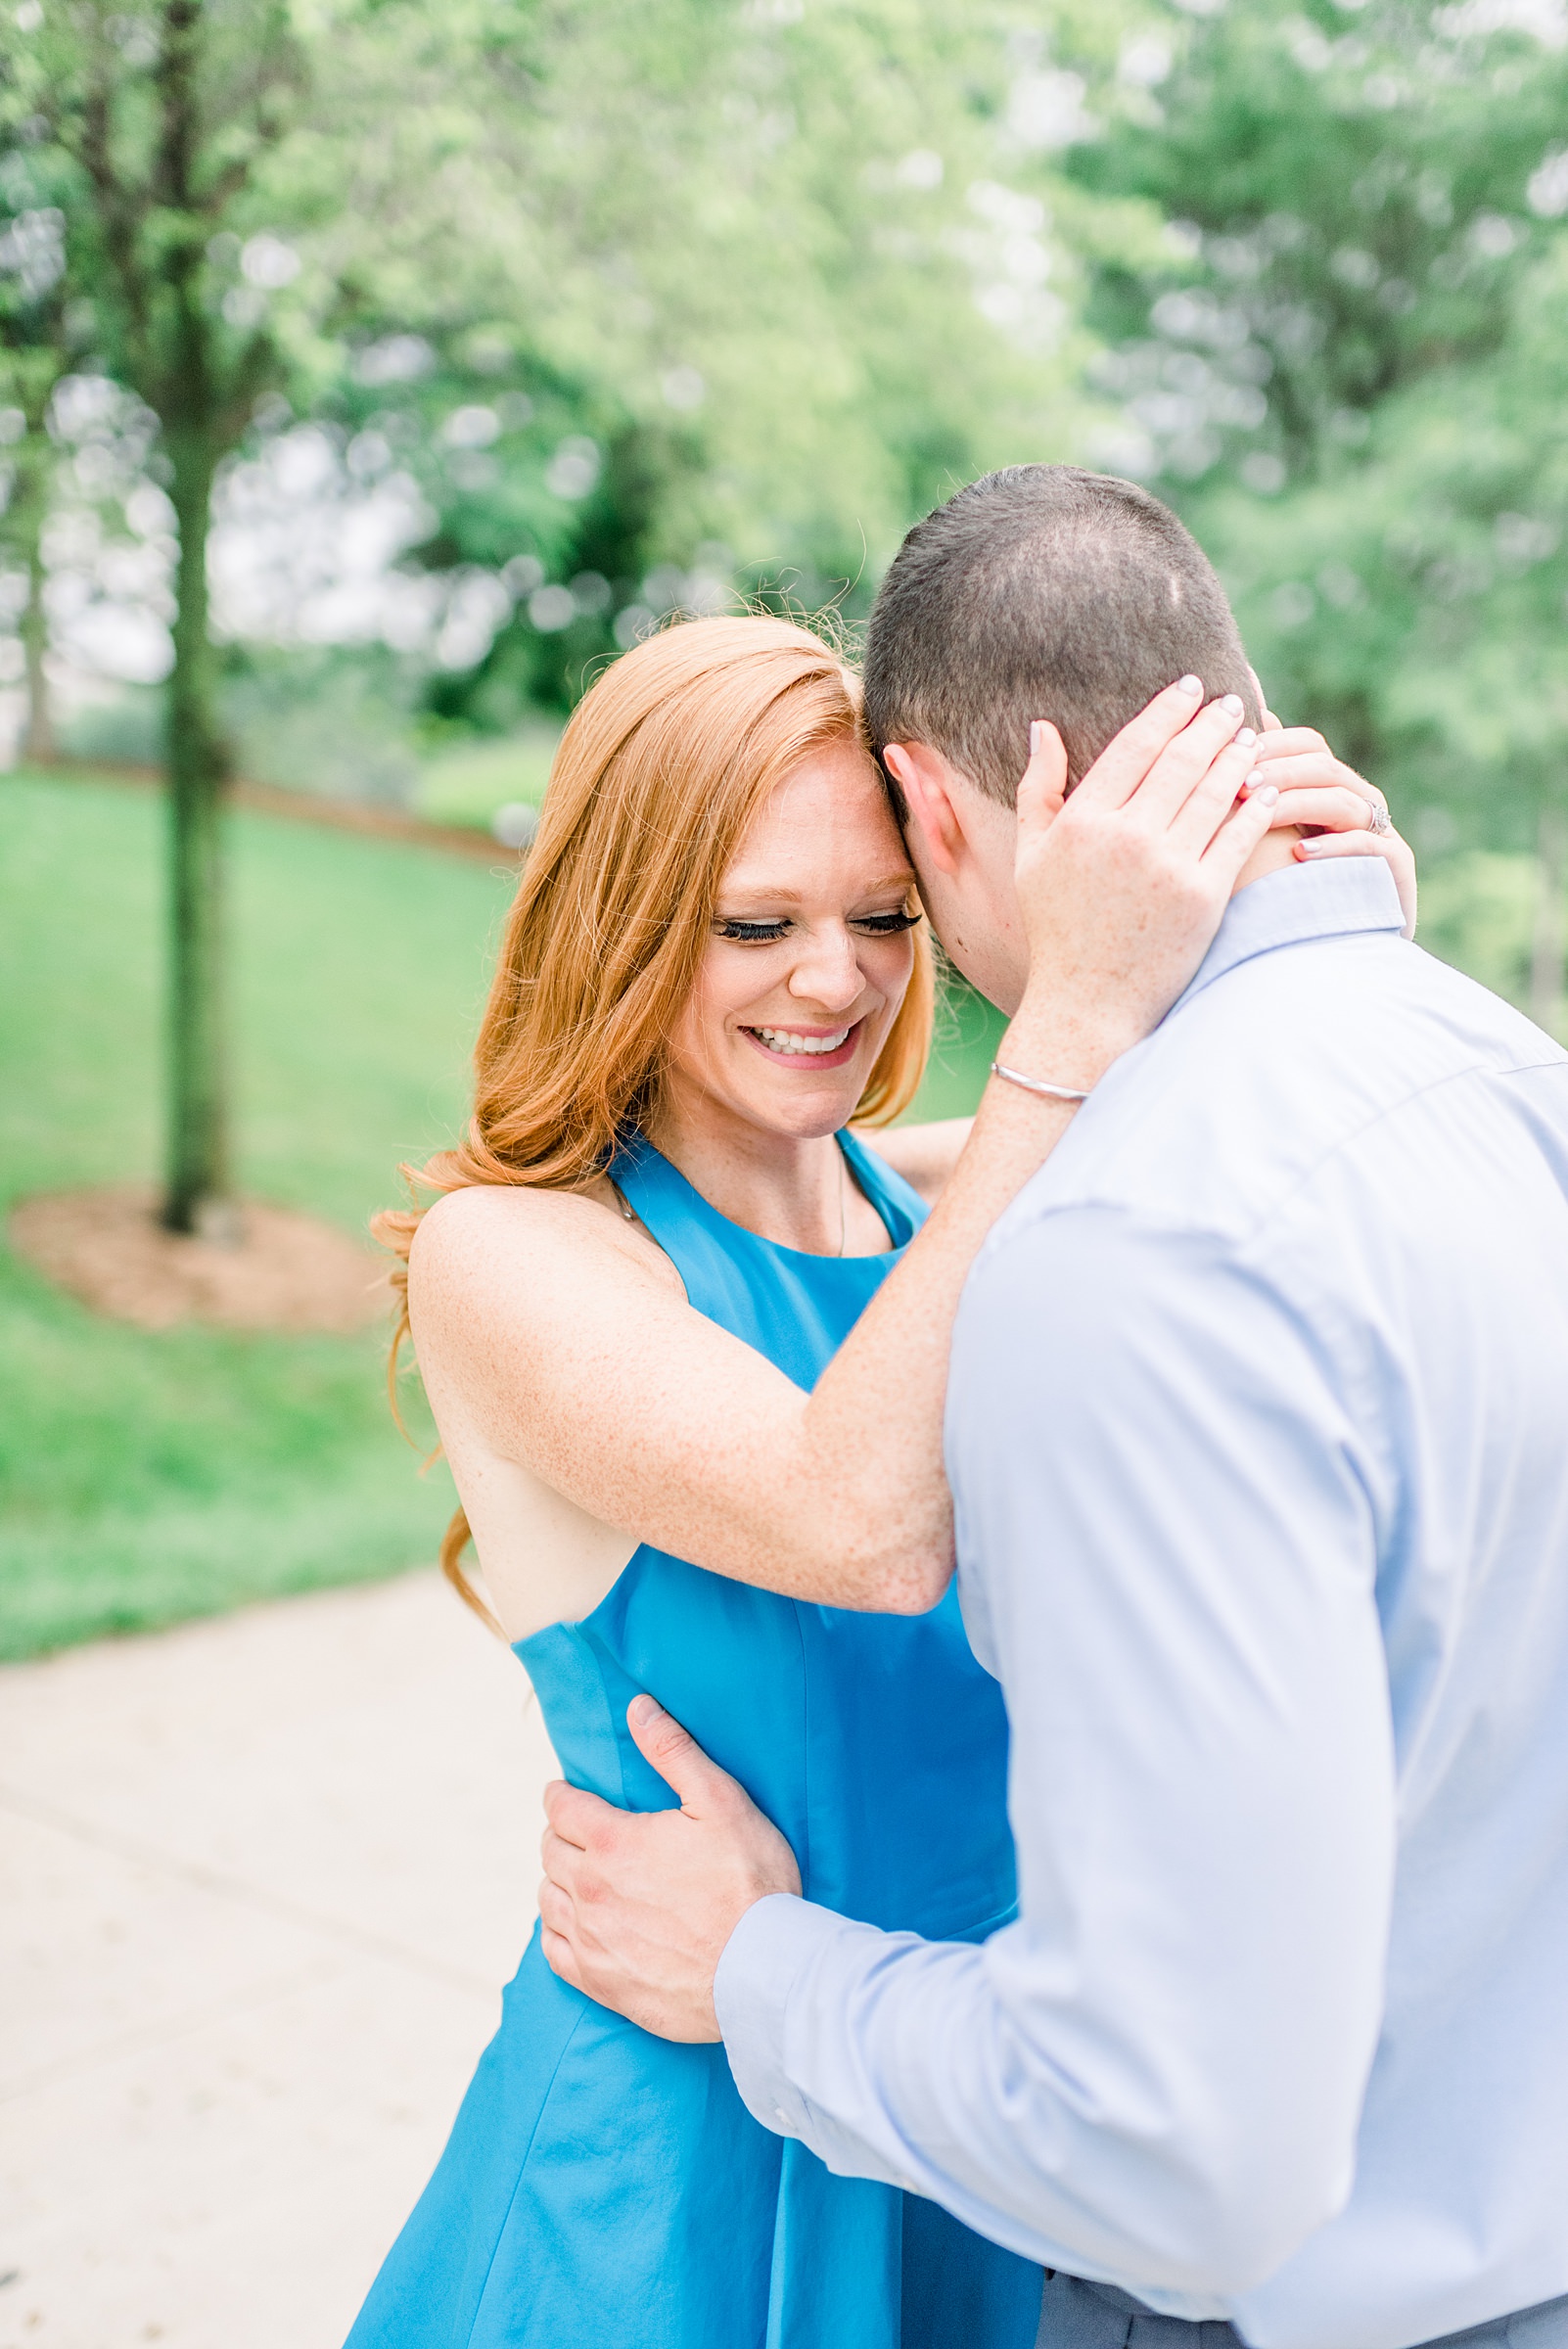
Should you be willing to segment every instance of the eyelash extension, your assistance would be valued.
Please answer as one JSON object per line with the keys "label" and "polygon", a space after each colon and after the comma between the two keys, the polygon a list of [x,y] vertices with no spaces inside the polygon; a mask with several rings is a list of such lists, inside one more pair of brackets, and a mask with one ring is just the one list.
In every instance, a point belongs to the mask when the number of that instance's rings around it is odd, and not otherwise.
{"label": "eyelash extension", "polygon": [[[754,944],[779,943],[792,925],[783,920],[770,923],[721,919],[715,924],[717,936],[729,943]],[[914,928],[923,916],[901,911],[861,917],[853,925],[875,936],[889,936],[900,934]]]}

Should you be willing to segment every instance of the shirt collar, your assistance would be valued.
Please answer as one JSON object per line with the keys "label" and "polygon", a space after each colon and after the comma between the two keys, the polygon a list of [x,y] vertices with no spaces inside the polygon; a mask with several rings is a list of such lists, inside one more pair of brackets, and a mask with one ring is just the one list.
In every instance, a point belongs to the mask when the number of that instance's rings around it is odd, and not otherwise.
{"label": "shirt collar", "polygon": [[1393,875],[1381,856],[1369,855],[1312,864],[1298,863],[1247,885],[1232,898],[1209,951],[1175,1009],[1245,960],[1297,943],[1360,933],[1403,932],[1404,916]]}

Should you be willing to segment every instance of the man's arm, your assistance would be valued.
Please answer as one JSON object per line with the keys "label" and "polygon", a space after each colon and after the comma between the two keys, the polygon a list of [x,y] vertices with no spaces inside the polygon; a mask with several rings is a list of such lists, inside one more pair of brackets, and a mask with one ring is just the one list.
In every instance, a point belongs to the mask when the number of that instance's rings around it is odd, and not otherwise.
{"label": "man's arm", "polygon": [[1138,1231],[1113,1210],[1044,1216],[997,1244],[973,1275],[955,1341],[947,1440],[964,1575],[982,1599],[1008,1699],[1023,1919],[978,1951],[880,1935],[794,1900],[766,1899],[741,1919],[718,1968],[715,2004],[738,2085],[759,2119],[800,2136],[834,2168],[904,2181],[1018,2249],[1133,2287],[1226,2295],[1271,2272],[1343,2202],[1380,2014],[1394,1851],[1393,1739],[1373,1589],[1372,1465],[1324,1376],[1316,1348],[1277,1295],[1215,1244]]}

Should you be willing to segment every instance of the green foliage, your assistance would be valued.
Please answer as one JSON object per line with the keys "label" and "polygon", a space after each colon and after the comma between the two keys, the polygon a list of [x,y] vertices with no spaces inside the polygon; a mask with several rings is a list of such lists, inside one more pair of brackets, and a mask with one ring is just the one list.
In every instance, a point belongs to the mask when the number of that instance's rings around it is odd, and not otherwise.
{"label": "green foliage", "polygon": [[165,429],[231,443],[248,421],[252,400],[280,365],[263,314],[235,299],[243,252],[236,231],[260,160],[283,136],[302,79],[303,58],[278,0],[151,0],[115,12],[88,0],[82,6],[11,14],[0,39],[5,114],[16,133],[33,142],[55,177],[74,257],[74,338],[147,400]]}
{"label": "green foliage", "polygon": [[[1255,0],[1195,22],[1169,20],[1172,69],[1144,115],[1074,158],[1084,185],[1156,204],[1171,224],[1160,262],[1131,271],[1114,259],[1097,272],[1089,315],[1111,345],[1098,378],[1122,397],[1163,492],[1176,503],[1222,571],[1271,701],[1286,717],[1314,724],[1386,788],[1420,849],[1543,853],[1530,1002],[1543,1021],[1558,1016],[1568,781],[1568,684],[1559,648],[1568,596],[1568,165],[1563,156],[1568,52],[1471,12],[1403,0],[1373,0],[1350,16],[1325,0],[1288,16]],[[1477,885],[1503,868],[1472,861],[1461,868]]]}
{"label": "green foliage", "polygon": [[1421,944],[1506,998],[1522,1003],[1529,992],[1532,935],[1537,915],[1540,876],[1535,857],[1477,850],[1446,859],[1421,885]]}
{"label": "green foliage", "polygon": [[[1243,0],[1199,22],[1170,19],[1174,68],[1140,121],[1124,118],[1105,141],[1077,149],[1074,167],[1086,186],[1145,198],[1172,225],[1159,267],[1100,270],[1090,315],[1119,352],[1118,388],[1171,397],[1166,417],[1150,397],[1144,420],[1176,480],[1201,478],[1222,455],[1275,452],[1292,473],[1313,474],[1329,450],[1360,445],[1367,412],[1401,386],[1492,350],[1506,332],[1518,284],[1543,232],[1527,210],[1527,188],[1561,126],[1568,77],[1565,56],[1515,32],[1465,32],[1467,13],[1409,0],[1372,0],[1351,21],[1327,0],[1288,16],[1259,0]],[[1267,408],[1225,394],[1266,387]]]}
{"label": "green foliage", "polygon": [[1533,845],[1543,800],[1561,791],[1568,749],[1568,677],[1559,652],[1568,581],[1568,236],[1557,235],[1519,282],[1512,313],[1497,346],[1459,369],[1419,377],[1376,404],[1359,456],[1327,464],[1262,519],[1242,491],[1215,492],[1206,510],[1269,681],[1297,712],[1320,712],[1409,806],[1441,805],[1458,836],[1504,849]]}
{"label": "green foliage", "polygon": [[[722,607],[733,591],[812,609],[831,599],[858,612],[907,524],[960,481],[1000,461],[1070,452],[1098,402],[1082,389],[1083,341],[1075,324],[1080,257],[1148,243],[1145,209],[1084,194],[1008,124],[1009,95],[1041,38],[1021,10],[977,22],[919,0],[859,0],[830,9],[714,8],[705,0],[608,1],[532,18],[527,69],[465,99],[459,54],[476,27],[464,13],[422,46],[418,69],[449,76],[435,130],[405,105],[383,109],[358,160],[359,206],[376,222],[377,259],[362,280],[379,328],[329,403],[355,463],[411,472],[437,520],[415,559],[446,575],[505,572],[518,608],[486,656],[431,678],[434,711],[504,731],[531,702],[567,709],[595,666],[666,609]],[[1121,8],[1083,13],[1098,47],[1113,55]]]}

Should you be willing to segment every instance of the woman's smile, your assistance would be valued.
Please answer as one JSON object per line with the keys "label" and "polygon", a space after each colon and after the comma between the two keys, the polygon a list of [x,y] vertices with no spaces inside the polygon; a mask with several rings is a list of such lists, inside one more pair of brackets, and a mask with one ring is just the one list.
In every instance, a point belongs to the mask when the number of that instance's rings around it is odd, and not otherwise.
{"label": "woman's smile", "polygon": [[816,1071],[847,1066],[859,1047],[862,1019],[853,1023],[832,1028],[786,1027],[770,1025],[741,1026],[740,1034],[775,1061],[792,1061]]}

